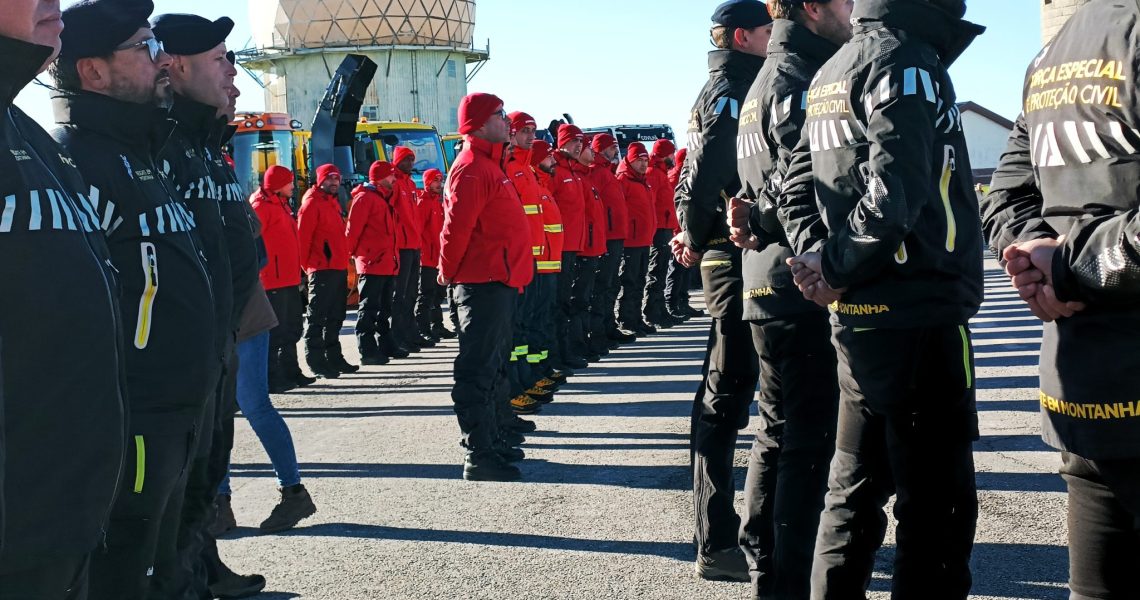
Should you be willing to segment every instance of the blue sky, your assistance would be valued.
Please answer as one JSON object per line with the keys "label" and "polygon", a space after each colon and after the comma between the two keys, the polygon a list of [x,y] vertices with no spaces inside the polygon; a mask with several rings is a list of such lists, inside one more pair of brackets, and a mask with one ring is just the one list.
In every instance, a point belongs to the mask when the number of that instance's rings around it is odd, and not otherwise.
{"label": "blue sky", "polygon": [[[584,126],[625,123],[667,123],[673,126],[679,141],[683,141],[688,112],[707,74],[709,16],[719,1],[693,0],[580,0],[556,3],[545,0],[478,0],[475,44],[482,49],[490,40],[491,60],[473,80],[468,90],[492,92],[505,99],[508,110],[527,110],[542,124],[566,111]],[[960,101],[971,100],[1012,119],[1018,115],[1023,72],[1040,47],[1040,0],[969,0],[967,18],[988,28],[951,70]],[[231,47],[245,47],[250,41],[248,7],[244,0],[156,0],[156,13],[195,11],[206,17],[230,16],[238,23],[228,42]],[[17,103],[43,124],[51,124],[51,114],[46,92],[34,86],[17,97]],[[239,74],[239,110],[260,110],[263,106],[261,90],[251,77]],[[65,8],[75,0],[63,0]]]}

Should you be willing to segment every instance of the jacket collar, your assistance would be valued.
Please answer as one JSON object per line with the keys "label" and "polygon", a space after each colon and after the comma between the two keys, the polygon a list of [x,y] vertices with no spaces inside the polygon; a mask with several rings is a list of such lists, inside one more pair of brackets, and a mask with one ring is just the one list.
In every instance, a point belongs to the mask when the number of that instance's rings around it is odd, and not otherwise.
{"label": "jacket collar", "polygon": [[217,116],[217,108],[190,99],[175,93],[173,105],[170,112],[170,117],[177,121],[180,127],[191,137],[200,142],[220,146],[228,125],[227,118]]}
{"label": "jacket collar", "polygon": [[486,140],[473,136],[469,135],[465,137],[465,147],[470,149],[475,154],[491,160],[502,169],[508,144],[494,144]]}
{"label": "jacket collar", "polygon": [[617,176],[620,178],[626,178],[638,183],[643,184],[647,184],[647,175],[639,174],[630,167],[628,163],[623,160],[617,170]]}
{"label": "jacket collar", "polygon": [[977,36],[985,31],[985,27],[958,18],[923,0],[859,0],[852,17],[858,26],[856,33],[880,27],[901,30],[931,45],[936,49],[943,64],[949,67],[961,55]]}
{"label": "jacket collar", "polygon": [[62,125],[71,125],[113,138],[131,146],[142,147],[157,152],[170,136],[174,126],[166,110],[152,105],[143,105],[122,101],[105,95],[81,90],[80,92],[56,92],[52,99],[56,122]]}
{"label": "jacket collar", "polygon": [[256,193],[258,194],[259,200],[265,202],[283,207],[288,208],[288,202],[286,198],[283,198],[274,193],[268,191],[263,188],[259,188]]}
{"label": "jacket collar", "polygon": [[53,53],[51,48],[0,36],[0,56],[4,56],[5,68],[0,71],[0,110],[5,110],[12,105],[15,96],[35,78],[44,62]]}
{"label": "jacket collar", "polygon": [[811,31],[806,27],[789,19],[775,19],[769,47],[769,58],[776,54],[792,54],[797,55],[816,63],[826,62],[838,49],[837,45]]}
{"label": "jacket collar", "polygon": [[764,57],[733,50],[720,50],[711,51],[708,56],[708,62],[710,75],[721,75],[730,80],[746,80],[750,84],[759,72],[764,62]]}

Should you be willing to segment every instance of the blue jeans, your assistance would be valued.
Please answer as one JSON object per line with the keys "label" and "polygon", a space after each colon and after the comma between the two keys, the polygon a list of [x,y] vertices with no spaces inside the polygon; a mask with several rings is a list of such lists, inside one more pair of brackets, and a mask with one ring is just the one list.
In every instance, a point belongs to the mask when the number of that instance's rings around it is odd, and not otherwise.
{"label": "blue jeans", "polygon": [[[301,480],[295,448],[289,429],[281,416],[272,404],[269,396],[267,372],[269,343],[269,333],[265,332],[236,345],[239,362],[237,377],[237,401],[240,409],[261,442],[274,468],[280,488],[299,484]],[[219,487],[219,494],[231,495],[229,473]]]}

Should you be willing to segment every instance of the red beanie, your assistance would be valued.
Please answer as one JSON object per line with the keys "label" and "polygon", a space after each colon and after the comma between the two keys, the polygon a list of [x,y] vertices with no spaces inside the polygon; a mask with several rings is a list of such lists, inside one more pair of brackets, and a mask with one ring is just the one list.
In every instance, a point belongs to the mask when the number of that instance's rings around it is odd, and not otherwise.
{"label": "red beanie", "polygon": [[393,164],[386,161],[376,161],[370,166],[369,173],[369,180],[372,182],[378,182],[390,176],[395,170]]}
{"label": "red beanie", "polygon": [[530,164],[535,167],[552,154],[552,149],[549,143],[544,140],[536,139],[531,147],[530,156]]}
{"label": "red beanie", "polygon": [[440,170],[432,168],[424,172],[423,179],[425,188],[436,181],[441,181],[445,178]]}
{"label": "red beanie", "polygon": [[629,145],[627,149],[625,158],[626,162],[631,163],[641,158],[648,158],[649,154],[644,145],[639,142],[634,142]]}
{"label": "red beanie", "polygon": [[671,157],[675,151],[675,145],[669,139],[659,139],[653,144],[652,157],[661,159],[659,158]]}
{"label": "red beanie", "polygon": [[617,145],[617,140],[610,134],[606,133],[602,133],[595,136],[591,142],[591,146],[595,152],[601,153],[609,148]]}
{"label": "red beanie", "polygon": [[291,170],[281,165],[273,165],[268,168],[263,177],[263,189],[270,192],[274,192],[294,182],[294,176]]}
{"label": "red beanie", "polygon": [[316,181],[318,186],[322,184],[326,178],[327,178],[331,175],[341,175],[339,170],[334,164],[325,164],[318,167]]}
{"label": "red beanie", "polygon": [[398,164],[408,157],[416,158],[413,150],[404,146],[397,146],[394,151],[393,156],[392,164]]}
{"label": "red beanie", "polygon": [[461,101],[458,109],[459,133],[466,135],[478,130],[485,125],[492,115],[503,108],[503,101],[496,96],[483,93],[476,93],[465,96]]}
{"label": "red beanie", "polygon": [[558,129],[557,142],[557,147],[562,148],[567,144],[575,140],[579,140],[585,138],[580,128],[571,124],[561,124]]}
{"label": "red beanie", "polygon": [[509,113],[508,117],[511,121],[511,129],[515,132],[519,131],[528,126],[535,127],[537,130],[537,124],[534,118],[528,114],[520,111]]}

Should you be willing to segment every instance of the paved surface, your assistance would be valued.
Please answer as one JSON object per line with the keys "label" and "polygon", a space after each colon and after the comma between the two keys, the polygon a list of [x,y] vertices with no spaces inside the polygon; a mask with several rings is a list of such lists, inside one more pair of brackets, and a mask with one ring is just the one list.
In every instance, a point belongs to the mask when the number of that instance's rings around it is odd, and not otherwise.
{"label": "paved surface", "polygon": [[[223,555],[238,572],[263,572],[270,584],[262,598],[357,599],[472,598],[519,599],[546,598],[746,599],[747,584],[702,582],[692,576],[692,509],[687,472],[688,417],[703,354],[708,322],[700,319],[622,348],[573,379],[537,419],[540,430],[526,444],[523,483],[468,483],[461,480],[459,433],[449,400],[454,341],[382,367],[367,367],[355,375],[274,397],[296,440],[304,481],[318,505],[318,513],[289,534],[262,537],[255,528],[276,502],[275,479],[265,454],[245,422],[239,419],[234,457],[234,509],[241,527],[220,544]],[[1060,456],[1040,442],[1036,369],[1041,330],[990,263],[987,302],[974,323],[982,439],[975,448],[981,506],[974,560],[976,598],[1058,599],[1067,598],[1063,481],[1056,474]],[[893,531],[880,557],[871,598],[887,598]],[[742,487],[749,436],[745,431],[739,445],[737,483]],[[345,350],[356,345],[344,335]]]}

